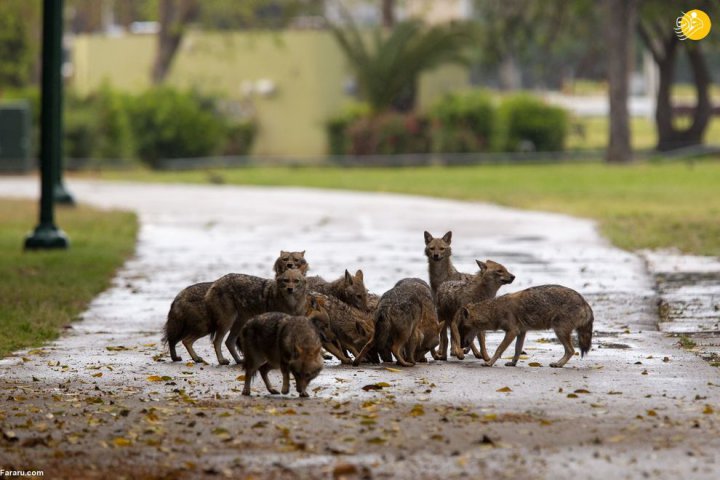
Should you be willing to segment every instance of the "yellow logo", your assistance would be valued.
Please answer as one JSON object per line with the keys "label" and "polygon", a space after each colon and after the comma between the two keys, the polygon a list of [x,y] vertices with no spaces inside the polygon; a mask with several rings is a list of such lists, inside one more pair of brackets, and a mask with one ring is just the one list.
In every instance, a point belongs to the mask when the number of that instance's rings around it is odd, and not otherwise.
{"label": "yellow logo", "polygon": [[702,10],[695,9],[686,13],[682,11],[682,15],[676,19],[675,32],[680,40],[684,40],[688,39],[697,41],[706,37],[709,33],[711,29],[711,21],[708,15]]}

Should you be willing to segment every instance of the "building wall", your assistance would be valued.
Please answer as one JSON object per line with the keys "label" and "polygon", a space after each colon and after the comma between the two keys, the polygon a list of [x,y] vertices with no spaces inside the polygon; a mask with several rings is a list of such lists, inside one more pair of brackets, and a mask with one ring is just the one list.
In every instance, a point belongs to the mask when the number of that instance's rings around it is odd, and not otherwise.
{"label": "building wall", "polygon": [[[328,31],[302,31],[225,33],[190,32],[184,39],[168,78],[169,84],[227,96],[238,101],[242,109],[254,113],[259,121],[260,129],[253,154],[276,156],[317,156],[326,153],[324,121],[351,99],[343,90],[350,78],[343,56]],[[155,52],[155,36],[118,37],[84,36],[76,39],[73,46],[73,61],[75,65],[74,87],[82,94],[91,92],[104,82],[126,91],[137,92],[150,87],[150,71]],[[445,92],[468,85],[467,69],[456,67],[446,67],[426,75],[421,80],[419,101],[421,110]],[[260,94],[259,90],[268,89],[274,87],[273,93]]]}

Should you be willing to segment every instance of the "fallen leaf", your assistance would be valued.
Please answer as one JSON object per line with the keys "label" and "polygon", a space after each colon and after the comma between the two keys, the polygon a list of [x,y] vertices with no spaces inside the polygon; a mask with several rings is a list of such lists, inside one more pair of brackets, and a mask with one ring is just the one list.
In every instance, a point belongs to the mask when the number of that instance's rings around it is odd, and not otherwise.
{"label": "fallen leaf", "polygon": [[93,374],[92,377],[102,377],[103,375],[102,371],[97,373]]}
{"label": "fallen leaf", "polygon": [[382,444],[386,443],[386,439],[385,439],[381,437],[373,437],[369,439],[368,438],[367,443],[374,444]]}
{"label": "fallen leaf", "polygon": [[236,380],[239,381],[245,381],[246,377],[245,375],[240,375],[236,377]]}
{"label": "fallen leaf", "polygon": [[498,392],[504,393],[511,392],[512,392],[512,389],[510,387],[506,386],[496,390]]}
{"label": "fallen leaf", "polygon": [[703,414],[713,414],[714,412],[714,410],[712,406],[710,405],[706,405],[703,411]]}
{"label": "fallen leaf", "polygon": [[122,437],[117,437],[113,439],[112,443],[117,447],[124,447],[129,446],[133,443],[129,439]]}
{"label": "fallen leaf", "polygon": [[171,381],[173,377],[165,376],[152,375],[147,377],[147,380],[153,382],[167,381]]}
{"label": "fallen leaf", "polygon": [[423,405],[417,404],[415,405],[414,405],[410,412],[411,417],[412,416],[421,416],[425,414]]}
{"label": "fallen leaf", "polygon": [[585,389],[577,389],[573,392],[577,394],[588,394],[591,392]]}
{"label": "fallen leaf", "polygon": [[334,466],[333,472],[333,478],[336,479],[345,477],[351,475],[357,474],[358,472],[357,468],[355,465],[348,463],[339,463]]}
{"label": "fallen leaf", "polygon": [[567,398],[578,398],[578,395],[574,393],[568,393],[567,396]]}
{"label": "fallen leaf", "polygon": [[385,370],[390,371],[388,372],[398,373],[402,372],[402,370],[390,367],[385,367]]}
{"label": "fallen leaf", "polygon": [[647,415],[652,417],[657,416],[656,410],[650,409],[646,412]]}
{"label": "fallen leaf", "polygon": [[384,382],[378,382],[378,383],[366,385],[361,388],[365,391],[375,391],[392,386],[388,383]]}
{"label": "fallen leaf", "polygon": [[527,366],[532,367],[542,367],[542,364],[538,362],[531,362],[527,364],[529,365]]}

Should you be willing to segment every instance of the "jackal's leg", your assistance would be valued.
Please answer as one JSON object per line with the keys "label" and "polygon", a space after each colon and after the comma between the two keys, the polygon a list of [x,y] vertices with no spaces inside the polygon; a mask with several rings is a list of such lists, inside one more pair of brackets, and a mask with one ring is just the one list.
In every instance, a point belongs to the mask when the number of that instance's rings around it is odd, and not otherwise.
{"label": "jackal's leg", "polygon": [[[230,322],[217,321],[217,330],[214,337],[213,344],[218,361],[220,365],[228,365],[229,361],[225,359],[222,353],[222,343],[226,334],[227,334],[231,327],[234,322],[234,317]],[[228,347],[228,348],[232,354],[232,350]]]}
{"label": "jackal's leg", "polygon": [[237,364],[241,364],[242,360],[239,355],[237,349],[238,341],[241,329],[243,325],[238,322],[240,322],[237,315],[233,324],[227,339],[225,342],[226,347]]}
{"label": "jackal's leg", "polygon": [[446,321],[443,321],[439,336],[440,336],[439,340],[438,355],[438,360],[447,360],[448,344],[448,326]]}
{"label": "jackal's leg", "polygon": [[258,370],[253,366],[249,366],[247,361],[244,365],[245,371],[245,378],[244,387],[241,395],[250,396],[251,394],[251,385],[252,379]]}
{"label": "jackal's leg", "polygon": [[504,337],[490,361],[482,365],[486,366],[493,366],[517,335],[517,332],[512,330],[506,332]]}
{"label": "jackal's leg", "polygon": [[489,361],[490,357],[490,356],[486,347],[486,335],[484,331],[482,331],[478,334],[478,338],[480,345],[480,352],[482,357],[485,361]]}
{"label": "jackal's leg", "polygon": [[168,346],[171,359],[174,362],[182,361],[181,357],[177,355],[176,349],[176,345],[177,341],[174,341],[168,340]]}
{"label": "jackal's leg", "polygon": [[517,363],[522,352],[525,338],[526,332],[521,332],[517,337],[515,348],[515,353],[511,362],[508,362],[504,365],[514,367]]}
{"label": "jackal's leg", "polygon": [[556,368],[562,368],[567,362],[574,354],[574,349],[571,340],[571,336],[572,330],[564,331],[566,330],[555,329],[556,336],[564,348],[565,352],[564,356],[557,362],[551,363],[549,367]]}
{"label": "jackal's leg", "polygon": [[285,365],[281,365],[281,369],[283,380],[282,386],[281,389],[281,393],[284,395],[289,393],[290,383],[290,376],[288,367]]}
{"label": "jackal's leg", "polygon": [[342,364],[349,364],[353,362],[345,355],[343,353],[334,343],[326,343],[322,345],[327,351],[341,361]]}
{"label": "jackal's leg", "polygon": [[367,353],[372,346],[374,342],[372,337],[368,341],[363,347],[362,349],[354,359],[352,363],[354,367],[355,366],[359,366],[362,359]]}
{"label": "jackal's leg", "polygon": [[[197,355],[193,348],[193,344],[197,339],[202,337],[199,335],[191,335],[191,336],[184,338],[182,341],[183,344],[192,358],[196,363],[202,363],[205,361]],[[174,346],[173,349],[174,351]]]}
{"label": "jackal's leg", "polygon": [[[452,352],[454,356],[460,360],[464,360],[464,351],[462,347],[462,340],[460,336],[458,325],[454,322],[451,321],[450,327]],[[442,335],[445,337],[447,335]]]}
{"label": "jackal's leg", "polygon": [[265,363],[258,369],[269,393],[274,395],[275,394],[280,394],[277,390],[273,388],[268,377],[268,372],[272,369],[269,363]]}
{"label": "jackal's leg", "polygon": [[[473,339],[472,338],[469,345],[471,351],[472,349],[473,355],[477,358],[483,358],[481,352],[475,344]],[[480,335],[481,334],[478,334],[478,339]]]}

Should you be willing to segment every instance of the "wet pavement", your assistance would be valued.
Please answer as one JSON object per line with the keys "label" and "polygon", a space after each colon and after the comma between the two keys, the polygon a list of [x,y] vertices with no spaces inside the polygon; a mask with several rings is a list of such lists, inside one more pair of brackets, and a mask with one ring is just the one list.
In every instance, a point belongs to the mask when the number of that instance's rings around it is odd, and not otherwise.
{"label": "wet pavement", "polygon": [[[592,222],[560,215],[522,211],[483,204],[396,195],[284,188],[132,184],[72,180],[69,185],[77,199],[100,207],[137,210],[142,222],[136,255],[126,263],[109,289],[94,300],[80,322],[57,342],[0,361],[2,384],[0,467],[44,468],[48,477],[97,478],[125,475],[129,478],[194,478],[200,476],[292,478],[455,478],[466,476],[564,478],[579,475],[589,478],[719,478],[720,371],[678,344],[678,338],[660,331],[655,277],[647,273],[645,258],[614,248],[599,236]],[[546,367],[563,354],[551,331],[529,333],[519,367],[482,368],[478,360],[434,362],[406,369],[392,365],[349,367],[330,360],[310,388],[311,399],[268,395],[257,378],[251,398],[240,397],[242,371],[238,366],[219,367],[207,339],[196,342],[196,351],[212,364],[171,363],[160,342],[160,332],[172,298],[183,286],[234,272],[268,276],[279,250],[305,250],[312,272],[332,279],[347,269],[363,268],[368,289],[381,294],[403,276],[427,277],[422,230],[438,235],[453,230],[453,260],[460,271],[475,271],[474,259],[499,261],[518,277],[499,294],[545,283],[560,283],[584,293],[595,311],[595,334],[590,355],[571,359],[563,370]],[[38,184],[32,178],[0,178],[0,196],[35,196]],[[500,341],[500,333],[487,336],[491,352]],[[363,386],[380,383],[381,390],[364,391]],[[271,379],[279,384],[280,374],[272,372]],[[190,360],[181,345],[178,353]]]}

